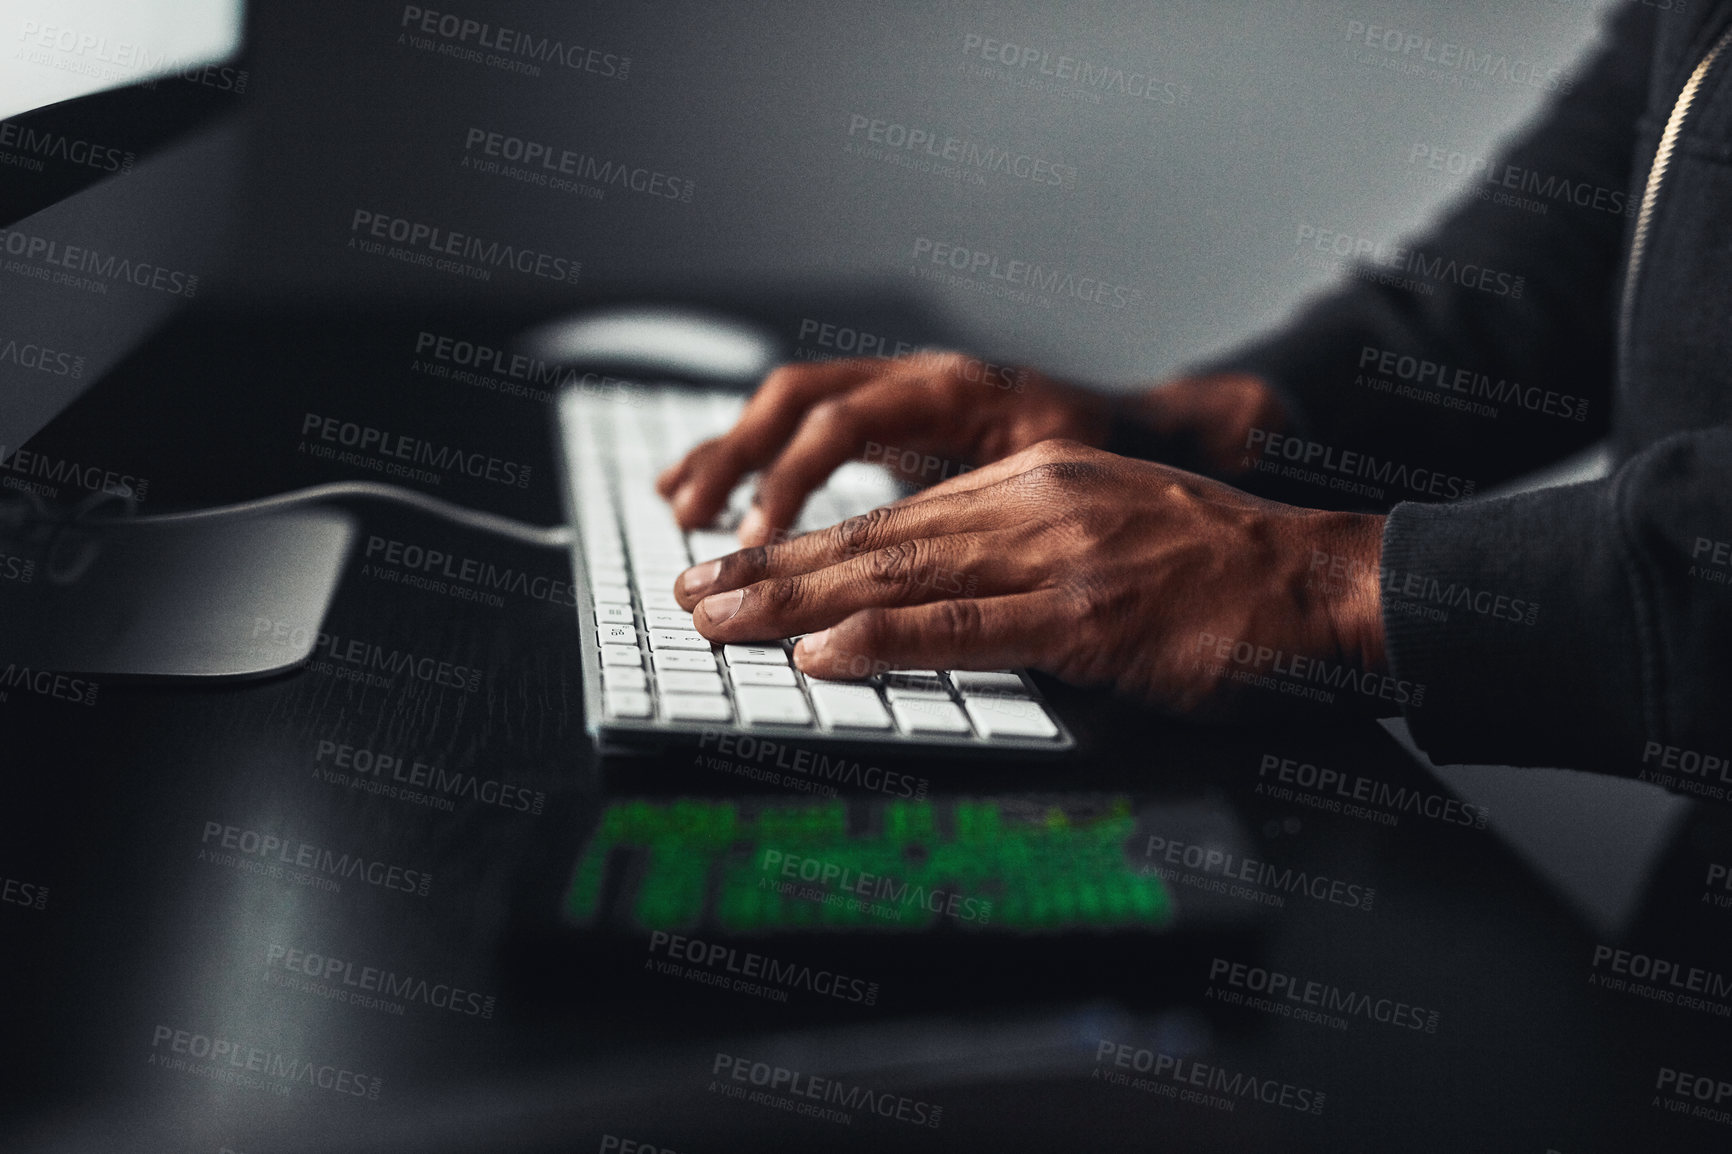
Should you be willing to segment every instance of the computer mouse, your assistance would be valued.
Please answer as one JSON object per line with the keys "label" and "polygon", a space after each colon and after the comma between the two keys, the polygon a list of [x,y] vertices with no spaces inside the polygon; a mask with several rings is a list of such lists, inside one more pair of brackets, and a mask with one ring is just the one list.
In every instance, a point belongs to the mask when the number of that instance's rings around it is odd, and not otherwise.
{"label": "computer mouse", "polygon": [[522,334],[517,342],[520,350],[545,362],[645,378],[729,382],[756,381],[783,359],[781,342],[765,328],[714,312],[681,307],[655,305],[620,307],[588,312],[543,324]]}

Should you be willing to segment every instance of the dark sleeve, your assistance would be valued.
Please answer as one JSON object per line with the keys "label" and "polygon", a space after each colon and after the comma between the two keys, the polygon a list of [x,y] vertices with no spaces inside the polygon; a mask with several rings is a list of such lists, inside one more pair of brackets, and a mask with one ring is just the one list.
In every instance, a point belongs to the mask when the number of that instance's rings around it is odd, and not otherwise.
{"label": "dark sleeve", "polygon": [[[1199,371],[1249,371],[1264,377],[1288,402],[1298,435],[1327,453],[1371,452],[1398,466],[1442,472],[1471,481],[1478,490],[1558,458],[1604,436],[1612,391],[1616,300],[1627,222],[1635,213],[1631,188],[1636,125],[1645,103],[1654,30],[1654,16],[1639,6],[1625,6],[1563,94],[1493,162],[1440,224],[1427,234],[1350,268],[1348,284],[1311,303],[1273,334],[1213,360]],[[1383,506],[1417,494],[1395,486]],[[1312,257],[1317,241],[1300,235],[1296,246]]]}
{"label": "dark sleeve", "polygon": [[1732,525],[1732,427],[1676,434],[1636,454],[1605,480],[1456,505],[1403,503],[1388,518],[1383,544],[1383,610],[1390,660],[1398,677],[1426,686],[1423,706],[1407,713],[1415,740],[1438,762],[1557,765],[1633,775],[1669,771],[1677,784],[1701,783],[1732,791],[1732,712],[1727,696],[1732,664],[1732,543],[1709,527]]}

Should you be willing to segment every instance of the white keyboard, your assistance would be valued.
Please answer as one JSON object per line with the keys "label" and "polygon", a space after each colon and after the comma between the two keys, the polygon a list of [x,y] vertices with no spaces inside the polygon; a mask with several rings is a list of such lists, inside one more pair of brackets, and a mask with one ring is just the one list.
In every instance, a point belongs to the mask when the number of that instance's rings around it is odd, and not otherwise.
{"label": "white keyboard", "polygon": [[[735,489],[728,509],[713,528],[683,533],[654,487],[655,477],[697,443],[731,428],[745,401],[739,394],[671,387],[600,396],[575,388],[561,395],[559,411],[568,513],[577,530],[573,562],[580,581],[578,615],[584,641],[587,725],[593,737],[612,743],[637,743],[677,734],[777,734],[817,741],[981,749],[1065,751],[1075,744],[1023,672],[895,671],[857,682],[831,682],[807,677],[792,665],[792,639],[751,645],[713,645],[693,629],[691,616],[673,598],[674,581],[688,566],[738,549],[733,529],[750,500],[751,480]],[[888,474],[875,466],[850,462],[808,500],[794,531],[820,529],[895,499],[899,493]]]}

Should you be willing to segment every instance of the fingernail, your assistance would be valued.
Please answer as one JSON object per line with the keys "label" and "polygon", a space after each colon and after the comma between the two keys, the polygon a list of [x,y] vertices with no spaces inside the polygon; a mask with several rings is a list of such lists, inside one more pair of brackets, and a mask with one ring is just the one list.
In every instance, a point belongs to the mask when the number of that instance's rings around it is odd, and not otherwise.
{"label": "fingernail", "polygon": [[742,518],[738,532],[739,539],[747,546],[758,546],[767,534],[767,519],[762,510],[754,504]]}
{"label": "fingernail", "polygon": [[693,499],[696,489],[696,482],[688,481],[677,489],[670,499],[670,503],[677,512],[683,513],[688,502]]}
{"label": "fingernail", "polygon": [[736,589],[714,595],[703,600],[700,605],[709,623],[715,625],[725,623],[737,613],[743,601],[744,589]]}
{"label": "fingernail", "polygon": [[828,644],[831,630],[827,629],[803,636],[796,647],[799,656],[806,659],[811,659],[819,656]]}
{"label": "fingernail", "polygon": [[680,579],[681,591],[689,595],[699,595],[713,584],[719,575],[721,568],[721,560],[711,560],[688,569]]}

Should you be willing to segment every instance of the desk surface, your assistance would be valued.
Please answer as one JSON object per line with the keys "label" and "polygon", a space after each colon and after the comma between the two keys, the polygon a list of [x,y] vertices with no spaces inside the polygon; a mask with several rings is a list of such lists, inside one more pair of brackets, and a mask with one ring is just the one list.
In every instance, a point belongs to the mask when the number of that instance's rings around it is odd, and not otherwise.
{"label": "desk surface", "polygon": [[[533,579],[492,603],[450,583],[411,584],[357,552],[325,624],[326,633],[433,661],[371,682],[334,660],[260,683],[189,688],[106,685],[90,706],[13,688],[0,703],[7,803],[0,812],[6,1034],[14,1060],[1,1090],[7,1149],[358,1150],[809,1149],[1542,1150],[1725,1149],[1732,1131],[1694,1076],[1725,1079],[1727,916],[1702,871],[1724,841],[1717,814],[1701,813],[1651,883],[1644,913],[1621,942],[1600,941],[1376,726],[1222,731],[1162,723],[1088,693],[1056,694],[1084,743],[1076,757],[1044,764],[879,761],[927,779],[931,796],[1102,794],[1130,797],[1141,823],[1127,858],[1169,867],[1179,908],[1226,910],[1164,934],[918,934],[777,941],[787,960],[877,983],[872,1006],[794,988],[784,1001],[660,968],[648,933],[559,926],[557,897],[603,806],[628,797],[806,797],[705,767],[688,747],[633,761],[598,760],[582,731],[575,629],[557,584],[571,579],[565,556],[492,541],[400,508],[364,508],[361,534],[516,567]],[[498,323],[381,316],[251,320],[201,313],[133,359],[37,442],[150,477],[149,505],[169,509],[367,474],[365,464],[318,459],[301,449],[300,426],[310,412],[453,441],[527,465],[535,482],[521,489],[454,474],[430,491],[529,520],[553,521],[557,507],[545,404],[478,383],[428,377],[413,352],[417,333],[447,323],[492,340]],[[1270,900],[1220,890],[1220,874],[1149,854],[1147,835],[1173,814],[1226,814],[1250,855],[1310,879]],[[339,746],[370,752],[372,768],[337,777]],[[401,996],[369,1000],[370,971],[393,974]],[[1360,779],[1408,793],[1355,802]],[[754,1062],[805,1079],[757,1086]],[[444,791],[415,778],[417,762],[444,771]],[[1326,789],[1297,766],[1322,766],[1342,775]],[[1657,958],[1679,973],[1636,981]],[[1685,1095],[1658,1083],[1681,1070]],[[480,676],[444,678],[439,662]]]}

